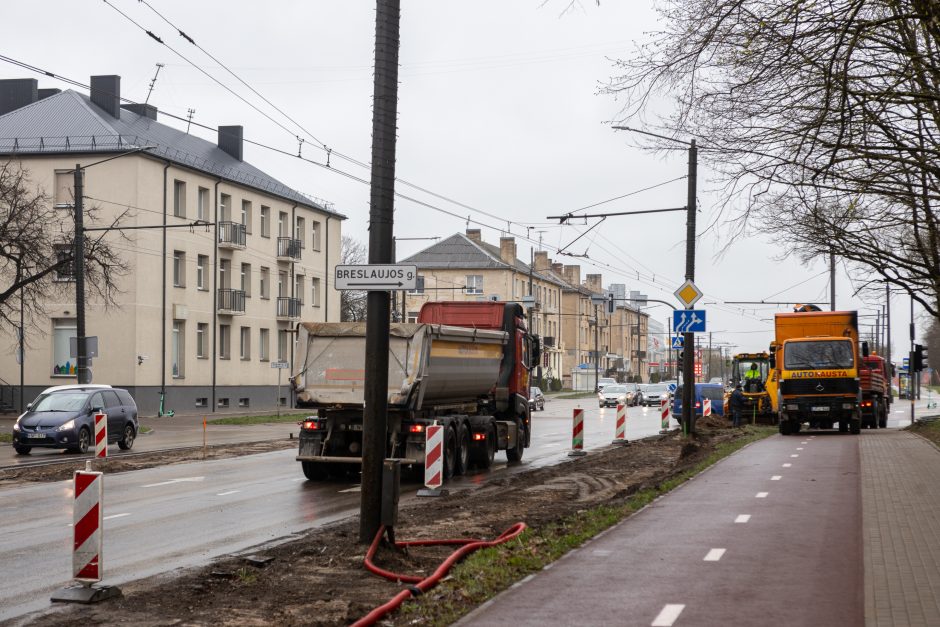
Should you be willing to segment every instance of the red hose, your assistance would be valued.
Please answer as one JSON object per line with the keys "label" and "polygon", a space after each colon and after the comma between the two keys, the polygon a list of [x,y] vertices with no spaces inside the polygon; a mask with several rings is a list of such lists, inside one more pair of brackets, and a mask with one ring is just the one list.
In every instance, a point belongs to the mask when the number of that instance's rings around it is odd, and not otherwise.
{"label": "red hose", "polygon": [[[504,532],[494,540],[462,539],[426,540],[395,542],[396,548],[416,546],[461,545],[457,550],[441,563],[433,573],[424,578],[393,573],[376,566],[372,561],[385,530],[384,526],[380,527],[365,557],[364,566],[373,573],[394,581],[412,583],[419,592],[423,593],[435,586],[454,564],[467,555],[479,549],[499,545],[518,536],[526,529],[526,523],[518,522]],[[385,615],[395,610],[406,600],[414,595],[413,589],[404,589],[386,603],[375,608],[364,617],[354,623],[352,627],[362,627],[373,625]]]}

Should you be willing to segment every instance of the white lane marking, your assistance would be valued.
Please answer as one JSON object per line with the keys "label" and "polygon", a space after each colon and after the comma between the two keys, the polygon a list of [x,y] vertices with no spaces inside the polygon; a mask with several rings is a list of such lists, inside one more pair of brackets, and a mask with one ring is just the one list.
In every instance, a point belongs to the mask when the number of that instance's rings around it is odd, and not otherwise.
{"label": "white lane marking", "polygon": [[217,496],[225,496],[233,494],[240,492],[240,490],[229,490],[231,491],[220,492],[222,493],[217,493]]}
{"label": "white lane marking", "polygon": [[804,445],[808,443],[807,441],[803,441],[803,442],[800,443]]}
{"label": "white lane marking", "polygon": [[296,478],[295,478],[291,481],[297,482],[306,480],[306,477],[298,477]]}
{"label": "white lane marking", "polygon": [[709,550],[709,551],[704,558],[703,561],[719,561],[727,550],[724,548],[714,548]]}
{"label": "white lane marking", "polygon": [[755,498],[765,498],[767,497],[769,493],[767,492],[758,492],[755,496]]}
{"label": "white lane marking", "polygon": [[591,552],[593,553],[592,554],[597,556],[604,557],[611,555],[612,551],[608,550],[595,550]]}
{"label": "white lane marking", "polygon": [[798,458],[799,456],[799,454],[791,454],[790,457],[793,458]]}
{"label": "white lane marking", "polygon": [[782,476],[779,475],[775,475],[771,477],[772,482],[773,481],[777,481],[781,480]]}
{"label": "white lane marking", "polygon": [[781,465],[783,466],[781,467],[788,468],[792,467],[792,463],[785,463]]}
{"label": "white lane marking", "polygon": [[118,513],[120,514],[115,514],[103,517],[103,520],[109,520],[124,517],[132,515],[129,513]]}
{"label": "white lane marking", "polygon": [[683,604],[666,604],[651,624],[651,627],[672,627],[684,609],[685,605]]}
{"label": "white lane marking", "polygon": [[742,514],[737,516],[734,521],[735,523],[742,524],[749,522],[751,515]]}
{"label": "white lane marking", "polygon": [[141,486],[142,488],[156,487],[174,484],[184,482],[202,482],[205,478],[203,475],[198,477],[190,477],[174,479],[158,483],[148,484]]}
{"label": "white lane marking", "polygon": [[800,451],[803,450],[805,450],[801,447],[797,447],[796,450]]}
{"label": "white lane marking", "polygon": [[361,487],[362,486],[358,485],[351,488],[340,490],[339,493],[348,493],[361,492]]}

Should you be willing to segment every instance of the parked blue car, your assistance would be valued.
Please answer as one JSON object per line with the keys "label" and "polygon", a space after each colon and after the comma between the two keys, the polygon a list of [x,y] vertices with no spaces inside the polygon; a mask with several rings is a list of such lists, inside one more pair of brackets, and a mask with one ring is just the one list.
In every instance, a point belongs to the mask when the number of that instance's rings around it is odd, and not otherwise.
{"label": "parked blue car", "polygon": [[[703,413],[703,402],[707,397],[711,402],[711,410],[713,415],[724,417],[724,396],[725,390],[723,385],[707,383],[695,383],[693,395],[695,413],[697,417],[701,417]],[[683,386],[679,385],[676,390],[674,396],[672,409],[673,417],[677,420],[681,422],[682,410],[682,394]]]}

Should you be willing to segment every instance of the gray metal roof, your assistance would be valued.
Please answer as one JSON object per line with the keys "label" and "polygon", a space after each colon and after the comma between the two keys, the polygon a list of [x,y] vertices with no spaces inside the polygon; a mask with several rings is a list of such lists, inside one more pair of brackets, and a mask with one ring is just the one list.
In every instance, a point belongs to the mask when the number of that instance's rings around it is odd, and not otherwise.
{"label": "gray metal roof", "polygon": [[326,201],[313,199],[289,187],[248,163],[237,159],[220,149],[216,144],[124,109],[120,113],[120,119],[114,118],[92,103],[88,97],[73,90],[67,90],[0,116],[0,155],[27,154],[99,153],[128,151],[138,146],[157,146],[146,153],[220,178],[265,192],[344,219],[343,215],[335,212]]}

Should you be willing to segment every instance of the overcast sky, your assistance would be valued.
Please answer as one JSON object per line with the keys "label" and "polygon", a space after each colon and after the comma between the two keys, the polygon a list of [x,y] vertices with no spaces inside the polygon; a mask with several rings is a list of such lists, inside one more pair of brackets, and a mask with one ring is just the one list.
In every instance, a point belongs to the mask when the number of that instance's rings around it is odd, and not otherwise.
{"label": "overcast sky", "polygon": [[[619,282],[659,299],[675,302],[672,292],[685,277],[684,213],[610,218],[570,247],[564,248],[586,228],[582,225],[561,227],[546,218],[682,177],[686,171],[686,152],[663,155],[642,152],[626,133],[609,128],[619,111],[618,101],[597,91],[616,72],[610,59],[627,56],[657,23],[649,0],[589,2],[563,13],[568,0],[476,1],[402,0],[397,177],[445,198],[430,196],[400,182],[395,190],[434,206],[435,210],[401,198],[396,201],[396,237],[443,237],[468,228],[482,228],[485,241],[497,243],[502,232],[517,235],[520,258],[529,259],[528,234],[561,263],[581,263],[583,274],[602,272],[605,285]],[[133,0],[34,0],[4,3],[0,32],[2,54],[83,83],[96,74],[120,74],[123,97],[144,101],[158,62],[164,64],[148,101],[161,111],[183,117],[194,108],[193,121],[208,126],[242,124],[248,139],[297,155],[300,134],[303,156],[325,164],[326,153],[318,141],[332,149],[331,170],[248,144],[244,158],[297,190],[328,201],[348,218],[342,232],[367,242],[369,188],[338,171],[369,181],[368,170],[338,155],[369,162],[374,41],[374,3],[365,0],[241,1],[148,0],[149,5],[304,128],[298,128],[179,34],[146,4]],[[728,230],[714,223],[716,201],[707,191],[709,172],[700,170],[696,283],[702,290],[714,341],[735,344],[735,351],[765,350],[772,336],[772,313],[785,308],[724,305],[725,301],[779,300],[828,301],[828,275],[823,259],[807,266],[791,259],[767,237],[753,235],[733,243],[727,255],[716,257]],[[590,209],[592,213],[676,207],[685,205],[685,179]],[[863,303],[850,297],[854,290],[840,264],[837,273],[837,305],[871,315],[882,303]],[[909,299],[893,298],[895,356],[908,346]],[[55,80],[0,62],[0,78],[38,77],[41,87],[69,87]],[[432,243],[426,241],[399,242],[400,259]],[[274,123],[205,75],[209,73],[286,128]],[[155,42],[114,8],[164,40],[170,47]],[[649,309],[650,316],[665,322],[669,310],[661,306]],[[215,133],[194,127],[192,132],[214,141]],[[186,124],[162,115],[160,121],[180,128]],[[561,247],[588,260],[556,254]]]}

